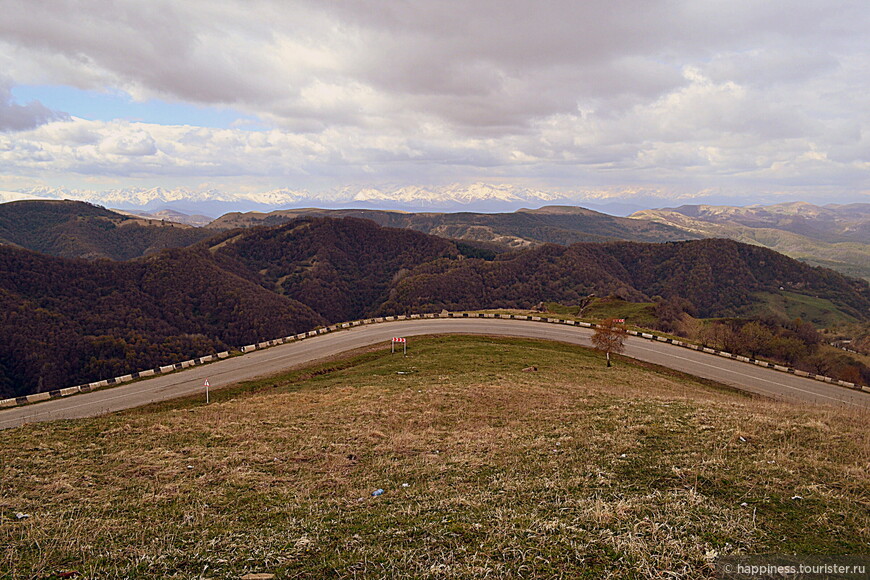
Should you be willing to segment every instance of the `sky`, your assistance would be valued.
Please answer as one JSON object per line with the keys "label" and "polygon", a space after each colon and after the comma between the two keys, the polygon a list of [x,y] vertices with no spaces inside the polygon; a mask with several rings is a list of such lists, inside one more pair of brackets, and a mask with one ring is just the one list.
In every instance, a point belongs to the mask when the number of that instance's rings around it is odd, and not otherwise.
{"label": "sky", "polygon": [[487,183],[565,192],[611,192],[628,197],[641,190],[665,196],[714,196],[752,203],[766,199],[830,202],[870,201],[870,3],[863,1],[765,0],[452,1],[215,0],[0,0],[0,190],[22,191],[41,186],[99,190],[152,187],[249,192],[282,188],[318,192],[345,189]]}

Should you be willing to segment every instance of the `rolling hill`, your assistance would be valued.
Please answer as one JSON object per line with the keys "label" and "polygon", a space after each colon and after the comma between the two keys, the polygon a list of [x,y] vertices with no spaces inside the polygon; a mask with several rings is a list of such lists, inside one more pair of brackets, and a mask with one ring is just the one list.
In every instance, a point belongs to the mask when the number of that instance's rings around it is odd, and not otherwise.
{"label": "rolling hill", "polygon": [[686,205],[671,210],[684,215],[710,223],[735,224],[756,228],[768,228],[781,230],[831,243],[851,241],[870,244],[870,204],[857,204],[818,206],[804,202],[792,202],[766,206],[756,205],[741,207],[726,206]]}
{"label": "rolling hill", "polygon": [[113,210],[120,213],[150,220],[156,220],[172,222],[197,227],[202,227],[207,225],[213,221],[213,218],[204,215],[194,214],[193,215],[169,209],[164,209],[155,211],[133,210]]}

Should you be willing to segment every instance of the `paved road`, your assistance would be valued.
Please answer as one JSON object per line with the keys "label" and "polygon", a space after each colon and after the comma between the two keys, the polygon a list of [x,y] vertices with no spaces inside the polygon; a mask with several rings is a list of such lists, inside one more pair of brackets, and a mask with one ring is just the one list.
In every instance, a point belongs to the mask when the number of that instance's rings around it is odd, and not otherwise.
{"label": "paved road", "polygon": [[[26,423],[93,416],[202,392],[204,379],[208,378],[213,389],[253,378],[277,373],[286,368],[380,342],[387,342],[393,336],[414,336],[428,334],[487,334],[555,340],[588,346],[592,330],[577,327],[516,320],[447,318],[410,320],[360,326],[262,350],[178,372],[112,388],[0,411],[0,429],[14,427]],[[870,394],[824,383],[663,343],[629,336],[624,355],[727,384],[755,393],[783,400],[870,408]]]}

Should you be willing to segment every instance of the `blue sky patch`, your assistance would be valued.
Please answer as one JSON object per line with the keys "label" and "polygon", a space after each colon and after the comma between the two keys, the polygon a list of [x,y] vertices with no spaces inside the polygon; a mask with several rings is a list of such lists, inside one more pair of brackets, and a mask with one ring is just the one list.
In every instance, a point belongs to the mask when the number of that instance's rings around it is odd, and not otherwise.
{"label": "blue sky patch", "polygon": [[233,108],[200,106],[182,103],[171,103],[159,100],[140,102],[134,101],[126,92],[115,90],[102,92],[83,90],[67,86],[39,85],[21,85],[12,88],[12,94],[16,103],[23,104],[36,100],[52,110],[64,112],[76,117],[91,120],[102,121],[123,120],[163,125],[187,125],[214,128],[231,128],[235,125],[249,130],[258,128],[262,129],[262,123],[257,117],[241,113]]}

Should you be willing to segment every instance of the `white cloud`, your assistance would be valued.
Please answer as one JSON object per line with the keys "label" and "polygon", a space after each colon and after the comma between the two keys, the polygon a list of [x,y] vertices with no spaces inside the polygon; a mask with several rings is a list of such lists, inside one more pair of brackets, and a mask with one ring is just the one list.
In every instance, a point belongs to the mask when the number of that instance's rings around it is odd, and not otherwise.
{"label": "white cloud", "polygon": [[136,156],[151,156],[157,154],[157,148],[154,139],[147,132],[139,130],[129,135],[111,135],[101,141],[99,148],[102,153],[109,155]]}
{"label": "white cloud", "polygon": [[493,0],[372,4],[321,0],[189,1],[98,1],[0,0],[0,66],[16,83],[65,84],[93,90],[118,89],[140,100],[152,99],[231,107],[257,117],[272,128],[262,131],[96,122],[76,119],[60,122],[40,104],[19,105],[0,92],[0,129],[16,132],[0,136],[0,167],[11,174],[58,179],[67,174],[140,178],[220,176],[270,180],[292,186],[381,180],[407,182],[529,177],[543,186],[570,182],[621,185],[640,183],[722,185],[818,183],[851,191],[868,190],[868,84],[870,7],[864,2],[709,0],[628,0],[621,2],[505,2]]}

